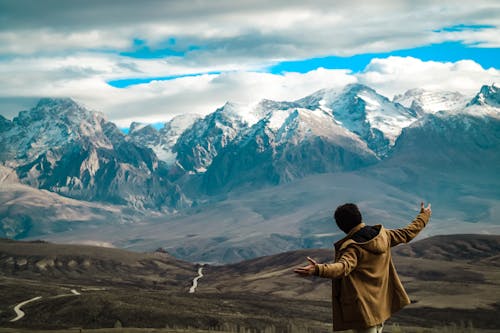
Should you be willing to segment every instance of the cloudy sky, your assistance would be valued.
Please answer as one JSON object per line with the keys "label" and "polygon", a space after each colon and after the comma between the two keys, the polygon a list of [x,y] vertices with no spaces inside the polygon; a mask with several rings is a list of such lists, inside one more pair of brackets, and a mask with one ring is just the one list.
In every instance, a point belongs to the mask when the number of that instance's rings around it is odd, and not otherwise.
{"label": "cloudy sky", "polygon": [[338,88],[353,82],[367,84],[388,97],[416,87],[435,90],[453,90],[472,95],[484,84],[500,83],[500,2],[496,0],[429,1],[349,0],[300,1],[286,0],[219,1],[213,0],[174,1],[160,0],[88,0],[84,1],[48,0],[0,0],[0,114],[10,119],[21,110],[31,108],[39,97],[70,97],[91,109],[100,111],[121,127],[128,127],[131,121],[160,122],[182,113],[207,114],[227,101],[250,103],[264,98],[278,100],[295,100],[322,88]]}

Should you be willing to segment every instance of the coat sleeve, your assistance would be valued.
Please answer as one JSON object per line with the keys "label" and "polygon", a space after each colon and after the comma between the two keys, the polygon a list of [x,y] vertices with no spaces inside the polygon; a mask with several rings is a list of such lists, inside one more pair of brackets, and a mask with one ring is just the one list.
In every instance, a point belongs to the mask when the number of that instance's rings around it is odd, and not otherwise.
{"label": "coat sleeve", "polygon": [[404,228],[398,229],[387,230],[390,240],[390,247],[397,245],[401,243],[407,243],[417,236],[420,231],[425,227],[428,222],[430,218],[429,214],[424,213],[420,213],[411,223]]}
{"label": "coat sleeve", "polygon": [[358,261],[359,254],[357,250],[353,247],[348,247],[336,262],[327,264],[318,264],[316,267],[317,275],[324,278],[336,279],[347,275],[356,268]]}

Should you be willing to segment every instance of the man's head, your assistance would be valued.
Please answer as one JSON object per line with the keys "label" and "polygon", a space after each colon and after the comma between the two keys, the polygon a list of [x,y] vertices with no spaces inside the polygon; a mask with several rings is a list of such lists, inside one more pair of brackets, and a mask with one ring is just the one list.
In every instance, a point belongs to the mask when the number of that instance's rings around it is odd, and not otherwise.
{"label": "man's head", "polygon": [[362,222],[362,217],[360,212],[358,208],[355,204],[351,203],[347,203],[343,205],[338,206],[334,214],[334,217],[337,225],[341,230],[347,234],[351,229],[357,225]]}

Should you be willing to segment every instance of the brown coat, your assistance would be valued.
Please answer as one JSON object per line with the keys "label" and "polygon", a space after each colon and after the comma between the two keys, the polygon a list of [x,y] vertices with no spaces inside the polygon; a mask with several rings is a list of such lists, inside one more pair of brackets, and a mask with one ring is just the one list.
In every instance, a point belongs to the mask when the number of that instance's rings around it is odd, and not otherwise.
{"label": "brown coat", "polygon": [[404,289],[393,264],[390,248],[401,243],[406,243],[413,239],[427,224],[430,217],[427,213],[420,213],[412,223],[401,229],[389,230],[380,225],[375,226],[379,231],[378,235],[365,243],[358,243],[350,238],[365,225],[362,223],[352,229],[346,237],[335,243],[335,262],[331,264],[318,264],[317,271],[319,276],[333,279],[332,299],[334,331],[365,328],[383,323],[394,313],[410,303],[409,298]]}

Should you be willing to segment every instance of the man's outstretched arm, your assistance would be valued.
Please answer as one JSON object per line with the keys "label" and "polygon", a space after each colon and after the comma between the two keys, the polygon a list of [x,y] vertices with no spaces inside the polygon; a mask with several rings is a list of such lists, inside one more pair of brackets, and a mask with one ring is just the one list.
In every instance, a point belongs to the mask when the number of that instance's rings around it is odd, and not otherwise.
{"label": "man's outstretched arm", "polygon": [[308,262],[310,263],[306,266],[297,268],[293,271],[302,276],[308,276],[315,275],[320,277],[333,279],[345,276],[349,274],[357,265],[358,258],[356,250],[353,248],[347,248],[344,253],[338,261],[334,263],[322,264],[317,263],[313,258],[307,257]]}
{"label": "man's outstretched arm", "polygon": [[407,243],[417,236],[420,231],[426,226],[431,216],[432,212],[430,202],[427,207],[424,207],[424,203],[422,201],[420,208],[420,212],[416,218],[408,225],[404,228],[398,229],[388,230],[388,234],[390,238],[390,243],[391,247],[397,245],[401,243]]}

